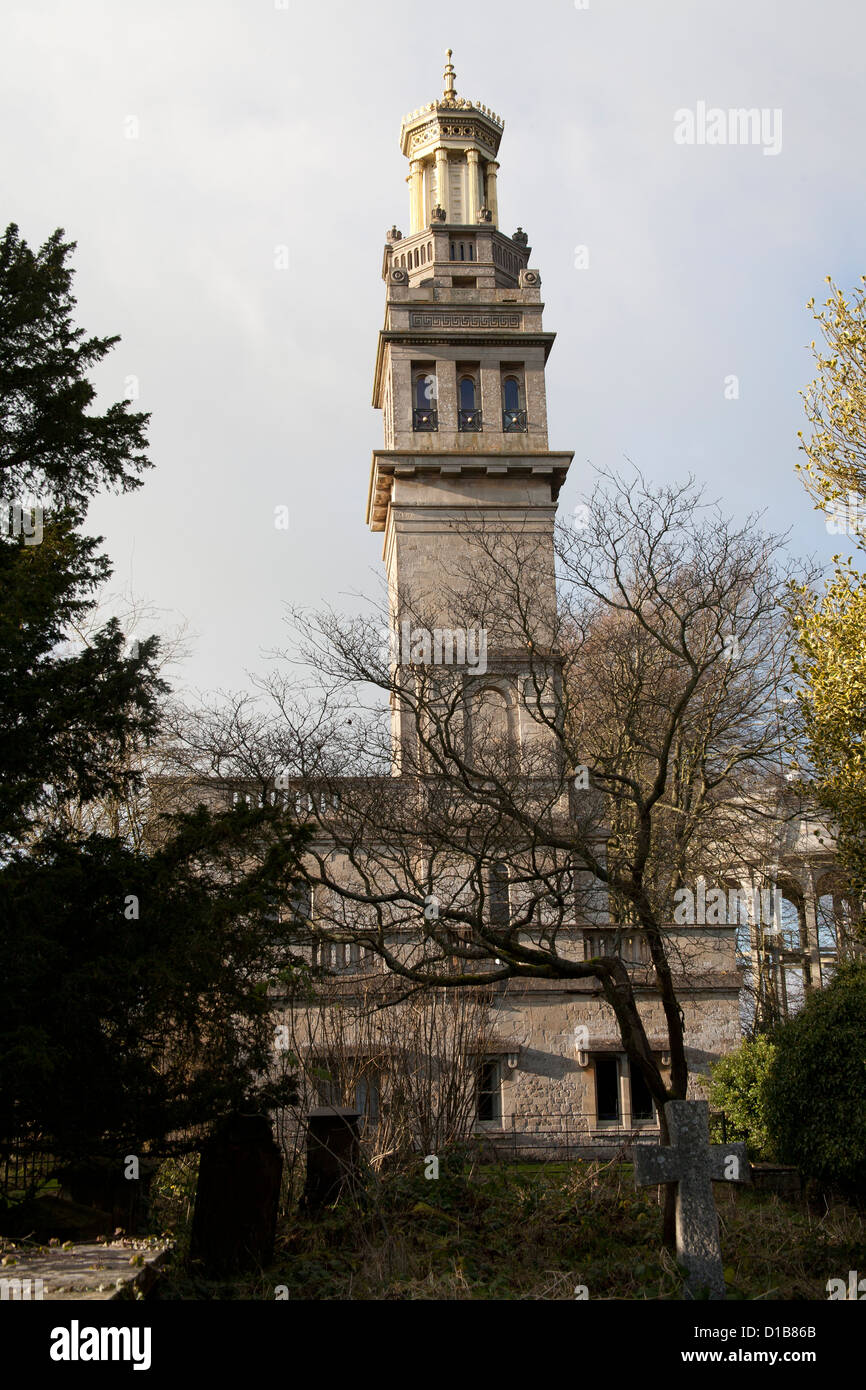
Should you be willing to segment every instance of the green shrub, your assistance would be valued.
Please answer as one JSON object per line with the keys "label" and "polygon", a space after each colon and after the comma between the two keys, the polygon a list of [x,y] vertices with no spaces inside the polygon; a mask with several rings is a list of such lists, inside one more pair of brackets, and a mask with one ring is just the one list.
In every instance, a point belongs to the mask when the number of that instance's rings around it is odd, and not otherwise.
{"label": "green shrub", "polygon": [[804,1175],[845,1186],[866,1187],[866,962],[839,965],[834,980],[825,988],[811,992],[801,1013],[778,1029],[774,1035],[776,1054],[766,1084],[766,1120],[772,1143],[781,1161],[796,1165]]}
{"label": "green shrub", "polygon": [[753,1040],[745,1040],[738,1049],[711,1066],[711,1081],[709,1096],[711,1109],[723,1111],[727,1122],[727,1136],[729,1140],[746,1140],[751,1158],[773,1158],[772,1145],[766,1124],[766,1085],[775,1055],[775,1044],[765,1035],[758,1034]]}

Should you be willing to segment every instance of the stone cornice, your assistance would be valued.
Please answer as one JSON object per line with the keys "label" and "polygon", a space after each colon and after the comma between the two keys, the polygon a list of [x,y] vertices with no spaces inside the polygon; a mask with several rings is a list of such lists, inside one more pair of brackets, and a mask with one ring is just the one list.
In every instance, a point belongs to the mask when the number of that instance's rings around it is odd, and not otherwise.
{"label": "stone cornice", "polygon": [[377,450],[373,451],[366,517],[367,523],[373,531],[384,531],[394,475],[411,476],[418,473],[437,474],[455,477],[465,472],[482,473],[498,476],[520,473],[550,478],[552,502],[555,502],[574,456],[573,451],[545,451],[508,454],[492,451],[488,453],[443,452],[435,454],[414,453],[400,450]]}

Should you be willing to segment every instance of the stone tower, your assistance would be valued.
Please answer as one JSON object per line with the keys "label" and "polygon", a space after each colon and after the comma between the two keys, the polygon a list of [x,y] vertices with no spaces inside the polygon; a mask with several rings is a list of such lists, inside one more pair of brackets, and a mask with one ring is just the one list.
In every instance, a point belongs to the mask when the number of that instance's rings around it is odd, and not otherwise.
{"label": "stone tower", "polygon": [[[531,267],[528,237],[520,228],[510,237],[498,228],[497,159],[504,123],[487,107],[458,96],[449,49],[443,96],[403,119],[400,145],[410,164],[409,235],[391,228],[384,251],[382,274],[387,287],[385,322],[379,337],[372,404],[383,411],[385,447],[373,453],[367,513],[369,528],[382,533],[393,624],[421,605],[435,623],[452,630],[466,626],[455,598],[454,574],[473,534],[520,536],[533,552],[535,573],[541,576],[540,610],[555,604],[552,536],[557,497],[574,454],[549,450],[544,369],[555,335],[542,329],[541,274]],[[522,740],[518,666],[508,640],[501,632],[488,660],[488,680],[502,695],[512,736]],[[452,582],[442,587],[446,570]]]}

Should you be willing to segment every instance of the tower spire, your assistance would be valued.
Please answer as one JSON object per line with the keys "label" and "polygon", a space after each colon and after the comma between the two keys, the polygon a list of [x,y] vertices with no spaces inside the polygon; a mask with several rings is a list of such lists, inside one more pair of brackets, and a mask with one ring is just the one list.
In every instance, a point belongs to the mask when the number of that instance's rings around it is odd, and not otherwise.
{"label": "tower spire", "polygon": [[453,50],[447,49],[447,61],[443,76],[445,81],[445,87],[443,95],[445,102],[450,104],[455,102],[457,93],[454,82],[455,74],[455,70],[451,60]]}

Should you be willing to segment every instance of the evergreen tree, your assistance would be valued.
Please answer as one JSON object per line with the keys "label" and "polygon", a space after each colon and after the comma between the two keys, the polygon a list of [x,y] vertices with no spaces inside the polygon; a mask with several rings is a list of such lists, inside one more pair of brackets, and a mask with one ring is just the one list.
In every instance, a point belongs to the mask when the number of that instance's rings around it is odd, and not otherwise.
{"label": "evergreen tree", "polygon": [[141,781],[132,754],[144,747],[157,728],[160,698],[165,689],[156,672],[157,640],[151,639],[128,653],[117,621],[107,622],[82,652],[65,645],[71,627],[95,607],[97,590],[111,574],[109,562],[98,550],[100,540],[80,533],[88,500],[103,487],[128,491],[140,485],[140,472],[150,465],[145,454],[146,413],[131,413],[126,402],[113,403],[103,414],[90,411],[96,394],[86,375],[116,345],[117,337],[87,337],[73,322],[72,271],[67,261],[74,248],[58,229],[37,253],[30,250],[12,223],[0,242],[0,633],[0,851],[38,833],[41,812],[52,795],[87,800],[111,791],[121,792]]}

